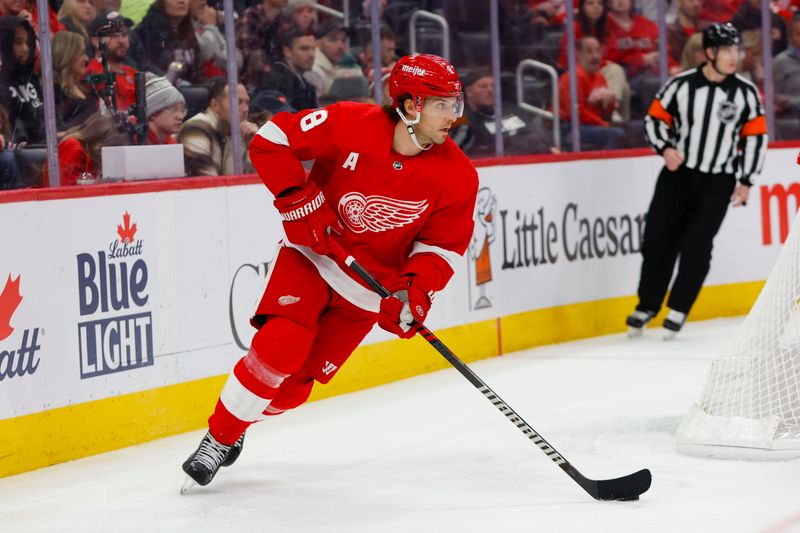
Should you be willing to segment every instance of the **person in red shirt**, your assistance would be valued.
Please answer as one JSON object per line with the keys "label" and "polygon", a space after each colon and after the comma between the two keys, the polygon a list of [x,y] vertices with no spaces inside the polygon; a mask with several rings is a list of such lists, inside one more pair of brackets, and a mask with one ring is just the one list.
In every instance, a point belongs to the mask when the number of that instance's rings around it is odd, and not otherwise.
{"label": "person in red shirt", "polygon": [[[584,35],[595,37],[601,45],[602,57],[600,71],[605,79],[609,89],[614,93],[617,104],[614,118],[616,122],[622,122],[628,120],[630,115],[630,89],[624,69],[615,61],[616,51],[615,37],[608,31],[607,14],[603,0],[580,0],[578,7],[578,12],[575,18],[575,40],[576,44]],[[567,69],[567,62],[566,31],[561,41],[561,53],[558,66],[563,69]]]}
{"label": "person in red shirt", "polygon": [[[36,6],[34,1],[30,0],[0,0],[0,15],[15,16],[27,21],[34,28],[38,30],[38,19]],[[51,36],[56,33],[65,29],[64,24],[59,21],[56,12],[50,7],[48,7],[48,17]]]}
{"label": "person in red shirt", "polygon": [[[127,134],[118,130],[109,116],[105,114],[95,113],[82,124],[66,131],[58,146],[59,165],[61,186],[67,186],[96,183],[100,179],[102,163],[101,156],[101,147],[106,146],[123,146],[130,143]],[[43,183],[48,184],[47,166],[45,165]]]}
{"label": "person in red shirt", "polygon": [[[478,181],[474,166],[448,136],[448,130],[463,111],[462,85],[453,66],[438,56],[424,54],[400,58],[390,75],[391,106],[339,101],[323,109],[278,114],[260,129],[250,146],[251,161],[275,199],[274,204],[282,217],[286,236],[271,264],[267,287],[251,323],[258,328],[247,355],[237,362],[224,387],[209,422],[209,430],[195,452],[182,464],[189,484],[208,485],[222,464],[229,465],[238,457],[245,429],[264,414],[276,415],[305,403],[315,382],[328,383],[375,323],[405,339],[415,335],[414,322],[423,323],[430,307],[432,295],[445,287],[471,239]],[[332,238],[394,294],[382,299],[354,275],[331,245]],[[315,160],[308,176],[300,162]]]}
{"label": "person in red shirt", "polygon": [[[580,125],[581,147],[591,149],[607,149],[620,147],[624,131],[620,128],[610,126],[609,122],[616,107],[615,95],[608,89],[605,79],[599,71],[602,60],[602,53],[600,44],[595,37],[587,36],[578,41],[576,70],[578,110]],[[570,99],[569,78],[568,73],[564,73],[559,80],[559,101],[566,103],[560,106],[560,115],[564,132],[563,138],[569,143],[569,132],[571,115],[568,103]]]}
{"label": "person in red shirt", "polygon": [[[629,79],[644,74],[659,75],[658,28],[656,24],[647,18],[634,13],[633,0],[610,0],[608,4],[609,9],[608,24],[609,33],[615,38],[616,48],[615,61],[619,62],[626,70]],[[677,74],[680,70],[679,66],[671,57],[668,49],[668,67],[671,75]]]}
{"label": "person in red shirt", "polygon": [[[98,30],[110,24],[109,12],[102,12],[89,24],[88,29],[96,56],[87,64],[86,77],[103,73],[102,59],[99,47],[101,38],[105,43],[106,49],[106,57],[110,72],[116,75],[114,89],[118,111],[127,111],[135,102],[135,90],[134,77],[137,71],[124,62],[130,48],[129,35],[129,29],[134,23],[129,19],[123,19],[123,25],[119,32],[107,37],[98,38],[96,34]],[[94,83],[94,88],[97,93],[104,87],[104,83]]]}
{"label": "person in red shirt", "polygon": [[700,18],[708,21],[721,23],[729,21],[736,13],[743,1],[744,0],[703,0],[703,8],[700,14]]}

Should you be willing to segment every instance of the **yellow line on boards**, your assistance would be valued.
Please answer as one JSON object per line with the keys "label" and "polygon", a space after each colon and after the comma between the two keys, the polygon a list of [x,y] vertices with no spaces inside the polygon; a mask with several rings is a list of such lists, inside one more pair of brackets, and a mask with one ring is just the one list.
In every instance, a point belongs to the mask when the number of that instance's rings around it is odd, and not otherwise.
{"label": "yellow line on boards", "polygon": [[[204,427],[227,376],[217,376],[69,406],[0,421],[0,477],[7,476]],[[634,308],[635,297],[623,297],[536,310],[437,331],[437,336],[466,363],[530,347],[620,332],[625,329],[624,318]],[[316,385],[309,400],[313,401],[380,385],[449,367],[448,363],[418,335],[409,341],[395,340],[360,347],[329,385]],[[750,282],[704,288],[691,315],[692,320],[746,314],[755,300],[764,282]],[[661,322],[658,316],[654,322],[657,326]]]}

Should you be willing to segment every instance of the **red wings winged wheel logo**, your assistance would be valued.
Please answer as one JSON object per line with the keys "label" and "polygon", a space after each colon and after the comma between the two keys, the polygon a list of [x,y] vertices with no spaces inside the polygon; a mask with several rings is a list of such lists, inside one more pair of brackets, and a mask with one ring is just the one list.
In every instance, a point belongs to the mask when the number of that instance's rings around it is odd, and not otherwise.
{"label": "red wings winged wheel logo", "polygon": [[357,192],[352,192],[344,195],[340,200],[338,207],[342,218],[352,231],[359,233],[367,231],[381,232],[406,226],[419,218],[422,213],[426,211],[429,205],[427,200],[413,201],[400,200],[378,195],[365,196]]}

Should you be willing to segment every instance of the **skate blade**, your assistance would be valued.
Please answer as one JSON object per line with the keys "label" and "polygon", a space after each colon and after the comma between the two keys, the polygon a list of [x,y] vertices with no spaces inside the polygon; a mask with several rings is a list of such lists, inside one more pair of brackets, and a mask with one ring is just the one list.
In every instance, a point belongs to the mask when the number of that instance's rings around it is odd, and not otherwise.
{"label": "skate blade", "polygon": [[182,485],[180,489],[180,494],[183,495],[195,486],[198,484],[188,475],[186,475]]}
{"label": "skate blade", "polygon": [[630,326],[628,328],[627,336],[632,339],[635,338],[642,337],[644,328],[637,328]]}
{"label": "skate blade", "polygon": [[664,330],[663,339],[665,341],[669,341],[674,340],[678,332],[670,330]]}

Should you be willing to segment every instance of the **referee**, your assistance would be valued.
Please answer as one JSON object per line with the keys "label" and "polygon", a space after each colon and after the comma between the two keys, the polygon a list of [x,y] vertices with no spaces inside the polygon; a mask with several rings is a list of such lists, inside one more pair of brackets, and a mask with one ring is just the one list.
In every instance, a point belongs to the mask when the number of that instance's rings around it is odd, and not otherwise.
{"label": "referee", "polygon": [[680,258],[677,272],[667,304],[670,310],[664,322],[665,339],[670,339],[681,329],[709,271],[713,241],[725,216],[729,201],[734,207],[746,204],[753,177],[761,171],[767,146],[767,127],[760,96],[755,86],[736,73],[739,56],[740,35],[733,25],[715,23],[704,30],[702,42],[707,62],[697,68],[682,73],[670,79],[657,94],[645,119],[646,138],[656,152],[664,158],[665,165],[659,176],[647,215],[642,250],[643,261],[638,289],[639,304],[626,321],[631,338],[642,334],[642,328],[659,312],[670,282],[676,261]]}

